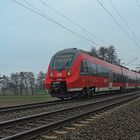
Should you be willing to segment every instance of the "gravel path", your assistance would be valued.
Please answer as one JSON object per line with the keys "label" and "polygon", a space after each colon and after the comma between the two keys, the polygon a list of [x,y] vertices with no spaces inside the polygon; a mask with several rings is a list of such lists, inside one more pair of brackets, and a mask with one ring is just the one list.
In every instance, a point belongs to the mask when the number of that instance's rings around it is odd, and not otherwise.
{"label": "gravel path", "polygon": [[137,99],[119,107],[118,107],[107,113],[101,113],[103,114],[88,125],[78,129],[75,131],[67,134],[65,138],[63,139],[70,140],[140,140],[140,98]]}

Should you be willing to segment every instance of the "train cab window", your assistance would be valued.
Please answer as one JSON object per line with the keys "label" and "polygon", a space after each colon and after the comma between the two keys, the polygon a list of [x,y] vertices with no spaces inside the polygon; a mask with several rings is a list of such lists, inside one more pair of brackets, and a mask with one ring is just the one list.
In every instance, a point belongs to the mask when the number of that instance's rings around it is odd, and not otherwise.
{"label": "train cab window", "polygon": [[66,53],[62,54],[59,54],[55,56],[53,63],[53,69],[58,70],[69,68],[72,62],[74,54],[72,53]]}

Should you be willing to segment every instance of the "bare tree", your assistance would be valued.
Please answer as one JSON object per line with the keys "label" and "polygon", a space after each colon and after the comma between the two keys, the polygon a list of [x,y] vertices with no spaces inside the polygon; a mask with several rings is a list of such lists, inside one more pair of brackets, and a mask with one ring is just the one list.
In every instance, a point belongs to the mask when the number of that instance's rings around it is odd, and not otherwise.
{"label": "bare tree", "polygon": [[107,48],[107,54],[108,58],[107,56],[107,61],[111,63],[115,63],[117,55],[116,54],[115,48],[112,46],[111,46]]}
{"label": "bare tree", "polygon": [[23,76],[25,86],[26,94],[28,94],[28,83],[29,85],[28,78],[28,74],[29,76],[28,72],[25,72],[23,73],[24,77]]}
{"label": "bare tree", "polygon": [[95,47],[91,47],[90,52],[91,55],[95,57],[99,58],[98,52]]}
{"label": "bare tree", "polygon": [[3,75],[4,76],[0,77],[0,88],[2,91],[3,95],[5,95],[7,88],[7,86],[9,79],[7,76]]}
{"label": "bare tree", "polygon": [[44,82],[45,78],[45,74],[46,75],[43,71],[40,71],[37,76],[37,84],[38,88],[40,91],[45,92]]}
{"label": "bare tree", "polygon": [[116,51],[115,47],[112,45],[108,47],[102,47],[104,46],[100,47],[97,51],[95,48],[91,48],[90,53],[94,55],[93,56],[101,59],[110,63],[111,63],[115,64],[120,65],[121,61],[120,63],[120,59],[119,59],[117,54]]}
{"label": "bare tree", "polygon": [[9,82],[7,84],[7,89],[9,93],[14,93],[15,95],[15,91],[16,87],[14,83],[9,80]]}
{"label": "bare tree", "polygon": [[105,61],[107,60],[107,51],[108,53],[107,48],[103,47],[102,47],[98,50],[98,54],[101,59]]}
{"label": "bare tree", "polygon": [[19,74],[17,73],[12,73],[11,76],[11,80],[15,86],[15,95],[18,95],[19,93],[18,89],[19,83]]}
{"label": "bare tree", "polygon": [[30,85],[32,96],[35,92],[35,78],[33,73],[32,72],[28,72],[28,78]]}
{"label": "bare tree", "polygon": [[21,96],[23,94],[23,90],[25,86],[24,83],[25,77],[24,72],[20,72],[19,75],[19,79],[20,77],[19,82],[20,94]]}

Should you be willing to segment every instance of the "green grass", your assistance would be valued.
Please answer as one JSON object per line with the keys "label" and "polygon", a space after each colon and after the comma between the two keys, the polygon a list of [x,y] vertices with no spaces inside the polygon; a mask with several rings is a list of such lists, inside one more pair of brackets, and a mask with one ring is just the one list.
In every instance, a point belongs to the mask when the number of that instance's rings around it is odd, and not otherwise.
{"label": "green grass", "polygon": [[31,103],[41,102],[54,100],[57,98],[54,98],[50,97],[47,93],[46,95],[40,94],[42,95],[27,95],[19,96],[21,95],[17,96],[14,95],[10,96],[11,95],[5,96],[0,96],[0,107],[8,106],[17,105]]}

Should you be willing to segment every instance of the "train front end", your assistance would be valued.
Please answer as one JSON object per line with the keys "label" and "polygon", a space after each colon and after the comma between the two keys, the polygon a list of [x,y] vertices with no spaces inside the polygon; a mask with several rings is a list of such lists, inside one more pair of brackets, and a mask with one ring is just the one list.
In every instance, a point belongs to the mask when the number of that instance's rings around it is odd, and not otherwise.
{"label": "train front end", "polygon": [[82,89],[78,87],[77,82],[80,69],[81,68],[77,67],[79,62],[78,61],[78,54],[79,54],[77,49],[66,49],[61,51],[60,51],[53,56],[51,60],[50,64],[48,68],[48,72],[46,76],[45,82],[45,86],[51,96],[56,97],[63,99],[63,98],[76,97],[78,94],[78,92],[74,92],[77,90],[78,91]]}

